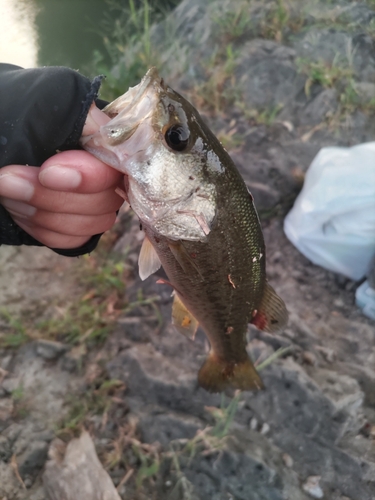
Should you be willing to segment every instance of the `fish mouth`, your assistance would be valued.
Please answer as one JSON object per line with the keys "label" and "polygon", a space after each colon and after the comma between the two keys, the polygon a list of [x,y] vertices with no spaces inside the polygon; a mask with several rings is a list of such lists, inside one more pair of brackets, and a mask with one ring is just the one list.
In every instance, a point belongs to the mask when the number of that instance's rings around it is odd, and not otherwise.
{"label": "fish mouth", "polygon": [[[124,94],[105,107],[102,111],[112,118],[110,122],[100,127],[98,131],[91,135],[82,137],[80,142],[83,147],[109,165],[125,173],[129,173],[124,167],[124,160],[147,147],[152,142],[153,130],[153,117],[160,101],[161,97],[166,91],[166,87],[156,68],[152,67],[147,72],[139,84],[131,88]],[[136,133],[136,140],[127,142]]]}
{"label": "fish mouth", "polygon": [[159,75],[156,67],[151,67],[138,85],[129,88],[127,92],[106,106],[103,110],[109,117],[114,118],[120,115],[132,115],[137,113],[135,109],[139,103],[146,99],[150,99],[151,94],[159,94],[165,90],[165,85],[163,80]]}

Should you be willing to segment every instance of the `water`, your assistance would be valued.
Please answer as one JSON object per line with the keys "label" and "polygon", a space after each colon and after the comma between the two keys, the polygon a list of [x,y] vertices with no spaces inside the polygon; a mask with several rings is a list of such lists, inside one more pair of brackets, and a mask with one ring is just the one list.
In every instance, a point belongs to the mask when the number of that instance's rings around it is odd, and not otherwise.
{"label": "water", "polygon": [[36,11],[35,24],[38,35],[38,65],[62,65],[71,67],[85,72],[91,63],[94,50],[98,50],[105,54],[102,32],[102,23],[104,18],[111,18],[112,13],[106,0],[32,0]]}
{"label": "water", "polygon": [[[115,5],[127,7],[130,0],[0,0],[0,61],[12,63],[27,67],[50,65],[62,65],[77,69],[88,76],[94,76],[93,55],[96,50],[102,54],[104,64],[110,65],[111,61],[103,43],[104,26],[111,26],[118,16],[118,10],[110,7]],[[160,6],[167,11],[177,4],[179,0],[148,0],[150,4]],[[142,6],[147,0],[134,0],[136,6]]]}
{"label": "water", "polygon": [[27,2],[11,0],[0,0],[0,62],[11,63],[25,67],[34,67],[37,63],[37,36],[34,24],[35,14],[34,6],[31,2]]}

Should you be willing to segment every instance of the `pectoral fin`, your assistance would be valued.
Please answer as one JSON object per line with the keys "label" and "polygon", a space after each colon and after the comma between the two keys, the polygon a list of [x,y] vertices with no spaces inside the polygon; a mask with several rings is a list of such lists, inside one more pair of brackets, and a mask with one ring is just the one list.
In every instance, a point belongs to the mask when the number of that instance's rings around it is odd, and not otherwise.
{"label": "pectoral fin", "polygon": [[142,245],[138,260],[139,268],[139,274],[141,279],[144,280],[159,269],[161,267],[161,263],[159,258],[154,248],[147,237],[145,235]]}
{"label": "pectoral fin", "polygon": [[286,327],[288,320],[288,313],[285,304],[272,287],[267,283],[266,283],[262,299],[258,309],[253,311],[253,317],[250,322],[261,330],[271,333],[275,333],[282,330]]}
{"label": "pectoral fin", "polygon": [[188,274],[192,269],[196,271],[199,275],[202,279],[202,276],[198,267],[194,261],[195,260],[191,257],[181,241],[170,241],[168,244],[170,250],[173,255],[185,273]]}
{"label": "pectoral fin", "polygon": [[194,317],[187,309],[181,300],[176,292],[174,292],[174,300],[172,308],[172,323],[178,332],[191,339],[194,340],[196,332],[199,326],[198,322]]}

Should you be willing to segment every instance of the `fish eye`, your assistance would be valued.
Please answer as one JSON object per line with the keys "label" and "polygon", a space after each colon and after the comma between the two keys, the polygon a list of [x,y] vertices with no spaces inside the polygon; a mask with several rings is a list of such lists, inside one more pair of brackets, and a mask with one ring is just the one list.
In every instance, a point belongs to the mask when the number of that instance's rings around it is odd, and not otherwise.
{"label": "fish eye", "polygon": [[189,140],[189,130],[181,124],[175,124],[168,128],[165,133],[165,139],[167,144],[172,150],[181,152],[187,147]]}

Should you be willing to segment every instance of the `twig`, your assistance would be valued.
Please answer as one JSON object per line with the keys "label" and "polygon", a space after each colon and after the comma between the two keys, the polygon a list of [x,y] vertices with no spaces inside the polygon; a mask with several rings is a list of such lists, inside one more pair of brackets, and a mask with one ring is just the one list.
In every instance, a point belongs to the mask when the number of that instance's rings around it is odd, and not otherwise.
{"label": "twig", "polygon": [[134,473],[134,469],[129,469],[116,488],[119,493],[121,486],[122,486],[127,483],[127,482]]}
{"label": "twig", "polygon": [[266,359],[257,366],[257,371],[260,371],[269,365],[273,362],[280,357],[293,350],[294,346],[287,346],[289,347],[281,348],[276,351]]}
{"label": "twig", "polygon": [[27,489],[24,482],[21,477],[19,472],[18,465],[16,460],[16,456],[14,453],[11,458],[11,460],[10,464],[12,468],[17,479],[22,486],[25,491]]}

